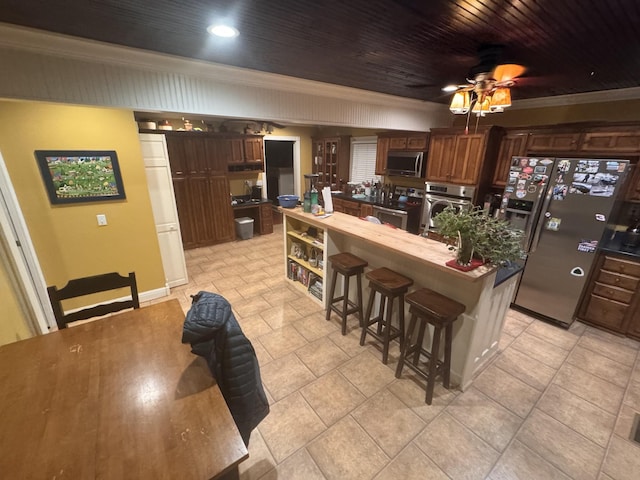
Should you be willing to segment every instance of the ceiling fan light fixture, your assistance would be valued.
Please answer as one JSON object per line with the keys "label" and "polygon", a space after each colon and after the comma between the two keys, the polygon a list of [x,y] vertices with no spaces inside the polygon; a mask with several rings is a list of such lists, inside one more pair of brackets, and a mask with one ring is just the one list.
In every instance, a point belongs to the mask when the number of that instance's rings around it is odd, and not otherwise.
{"label": "ceiling fan light fixture", "polygon": [[483,100],[478,99],[474,104],[471,112],[479,116],[484,116],[488,113],[492,113],[491,108],[490,110],[491,104],[491,96],[485,96]]}
{"label": "ceiling fan light fixture", "polygon": [[452,92],[456,91],[459,87],[456,85],[448,85],[444,87],[443,86],[442,91],[449,93],[447,92]]}
{"label": "ceiling fan light fixture", "polygon": [[455,114],[464,114],[468,113],[470,106],[470,96],[468,91],[460,91],[455,93],[452,99],[450,106],[450,111]]}
{"label": "ceiling fan light fixture", "polygon": [[496,89],[491,98],[490,110],[492,113],[503,112],[505,108],[506,108],[511,106],[511,100],[510,89],[507,87],[501,87]]}
{"label": "ceiling fan light fixture", "polygon": [[239,35],[239,31],[234,27],[229,25],[221,24],[213,24],[207,27],[207,31],[212,35],[225,38],[231,38],[235,37]]}

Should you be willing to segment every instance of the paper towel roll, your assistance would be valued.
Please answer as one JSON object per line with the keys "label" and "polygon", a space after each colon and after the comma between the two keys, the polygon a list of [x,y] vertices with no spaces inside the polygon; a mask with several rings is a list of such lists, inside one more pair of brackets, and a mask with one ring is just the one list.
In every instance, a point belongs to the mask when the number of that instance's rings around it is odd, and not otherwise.
{"label": "paper towel roll", "polygon": [[322,191],[322,197],[323,195],[325,213],[330,214],[328,213],[333,213],[333,207],[331,191],[330,187],[324,187]]}

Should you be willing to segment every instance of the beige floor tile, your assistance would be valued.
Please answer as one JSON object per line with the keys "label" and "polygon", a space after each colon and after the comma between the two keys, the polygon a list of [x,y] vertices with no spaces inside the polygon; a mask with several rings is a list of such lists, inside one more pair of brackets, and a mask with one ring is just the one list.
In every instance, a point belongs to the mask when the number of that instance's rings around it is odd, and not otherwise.
{"label": "beige floor tile", "polygon": [[452,402],[459,393],[459,390],[449,390],[444,388],[441,383],[436,383],[431,406],[425,403],[426,389],[426,381],[412,372],[410,373],[403,373],[402,378],[396,380],[387,387],[391,392],[399,398],[417,414],[422,419],[427,423],[434,419],[444,408]]}
{"label": "beige floor tile", "polygon": [[555,369],[560,367],[568,355],[569,351],[550,343],[545,340],[530,334],[525,331],[515,339],[510,348],[515,349],[548,366]]}
{"label": "beige floor tile", "polygon": [[370,352],[365,350],[359,355],[350,360],[339,369],[342,374],[367,397],[369,397],[379,391],[394,380],[394,372],[384,364]]}
{"label": "beige floor tile", "polygon": [[517,479],[526,480],[570,480],[570,478],[539,455],[516,440],[506,450],[492,471],[488,478],[490,480],[513,480]]}
{"label": "beige floor tile", "polygon": [[307,341],[300,335],[296,329],[291,326],[284,326],[284,327],[276,329],[269,333],[260,337],[260,341],[268,352],[274,359],[288,354],[307,344]]}
{"label": "beige floor tile", "polygon": [[503,327],[503,332],[513,337],[516,337],[522,333],[526,329],[530,322],[523,321],[522,319],[517,317],[515,312],[512,310],[510,310],[506,317],[504,326]]}
{"label": "beige floor tile", "polygon": [[561,348],[567,350],[571,350],[577,343],[582,333],[575,331],[577,329],[567,330],[561,327],[542,321],[534,321],[526,328],[526,333],[533,335]]}
{"label": "beige floor tile", "polygon": [[254,348],[257,357],[259,362],[260,368],[272,361],[273,359],[262,345],[259,340],[252,340],[251,342]]}
{"label": "beige floor tile", "polygon": [[493,365],[491,365],[480,374],[474,381],[472,385],[480,391],[517,415],[524,418],[528,415],[540,396],[540,392],[517,378]]}
{"label": "beige floor tile", "polygon": [[315,375],[304,365],[294,353],[276,359],[261,367],[261,374],[264,385],[276,401],[281,399],[316,379]]}
{"label": "beige floor tile", "polygon": [[477,390],[471,387],[455,399],[447,408],[447,412],[490,445],[502,453],[516,433],[522,423],[523,419],[519,417]]}
{"label": "beige floor tile", "polygon": [[[271,471],[259,480],[293,480],[297,479],[306,480],[325,480],[326,478],[322,473],[309,454],[306,449],[300,449]],[[240,480],[245,479],[241,476]]]}
{"label": "beige floor tile", "polygon": [[257,480],[263,477],[263,475],[274,468],[276,463],[259,431],[256,429],[251,434],[248,451],[250,457],[239,465],[240,480]]}
{"label": "beige floor tile", "polygon": [[245,335],[250,339],[256,339],[265,334],[272,332],[272,328],[259,316],[253,315],[239,321],[242,330]]}
{"label": "beige floor tile", "polygon": [[638,353],[637,349],[632,348],[615,341],[610,341],[601,336],[596,336],[596,332],[586,332],[580,339],[578,343],[581,346],[628,366],[633,366]]}
{"label": "beige floor tile", "polygon": [[275,460],[279,464],[290,455],[304,446],[327,429],[321,420],[300,394],[296,392],[272,405],[270,413],[259,426],[259,430]]}
{"label": "beige floor tile", "polygon": [[370,347],[360,346],[359,342],[361,329],[349,331],[348,330],[347,335],[342,335],[340,330],[336,328],[336,331],[330,334],[329,338],[344,351],[348,356],[353,357],[362,354],[362,352]]}
{"label": "beige floor tile", "polygon": [[323,337],[298,349],[295,353],[310,370],[318,377],[319,377],[341,365],[349,359],[348,355],[345,353],[327,337]]}
{"label": "beige floor tile", "polygon": [[366,399],[358,390],[337,371],[334,371],[327,374],[315,381],[307,385],[300,390],[302,394],[326,425],[330,426],[352,411]]}
{"label": "beige floor tile", "polygon": [[538,404],[537,408],[591,440],[605,449],[608,443],[616,420],[616,416],[607,412],[572,393],[556,385],[552,384],[547,390]]}
{"label": "beige floor tile", "polygon": [[511,344],[515,339],[516,338],[512,336],[504,332],[503,332],[500,337],[498,349],[500,352],[503,351],[511,345]]}
{"label": "beige floor tile", "polygon": [[632,368],[578,345],[571,353],[567,359],[567,362],[612,383],[624,388],[627,386]]}
{"label": "beige floor tile", "polygon": [[603,472],[616,480],[637,480],[640,469],[640,446],[636,443],[632,443],[615,435],[612,438],[606,458],[603,467]]}
{"label": "beige floor tile", "polygon": [[418,437],[414,440],[414,444],[424,453],[441,469],[452,478],[463,478],[469,480],[484,479],[498,458],[499,453],[452,417],[444,412],[429,424]]}
{"label": "beige floor tile", "polygon": [[634,408],[635,410],[640,411],[640,361],[636,366],[631,376],[626,394],[624,399],[624,403]]}
{"label": "beige floor tile", "polygon": [[[265,301],[261,296],[253,298],[249,300],[241,301],[236,301],[233,305],[234,310],[244,317],[247,317],[251,315],[257,315],[261,313],[266,309],[271,308],[270,304]],[[241,291],[243,289],[236,287],[237,290]]]}
{"label": "beige floor tile", "polygon": [[324,317],[324,313],[318,312],[307,316],[293,323],[294,328],[308,341],[311,342],[328,335],[337,331],[339,327],[330,321],[326,321]]}
{"label": "beige floor tile", "polygon": [[546,388],[557,371],[519,351],[509,347],[496,358],[494,365],[507,372],[536,389],[542,391]]}
{"label": "beige floor tile", "polygon": [[295,291],[290,287],[289,282],[281,283],[285,281],[278,276],[277,279],[277,283],[281,285],[274,287],[267,293],[263,294],[263,298],[272,306],[280,306],[284,305],[289,301],[297,299],[299,297],[299,293]]}
{"label": "beige floor tile", "polygon": [[352,418],[347,416],[333,426],[307,447],[308,451],[327,479],[332,480],[365,480],[373,478],[390,460],[380,448]]}
{"label": "beige floor tile", "polygon": [[[214,287],[217,291],[225,291],[231,289],[241,289],[245,284],[244,279],[240,276],[232,276],[228,277],[222,277],[213,279],[213,283]],[[209,276],[204,278],[210,278]],[[207,275],[206,273],[202,275]]]}
{"label": "beige floor tile", "polygon": [[[269,286],[263,284],[258,282],[252,283],[245,278],[245,281],[248,282],[245,286],[237,287],[239,292],[245,300],[251,300],[266,293],[270,291]],[[266,300],[263,301],[266,303]]]}
{"label": "beige floor tile", "polygon": [[413,411],[388,390],[384,389],[372,397],[354,411],[351,415],[386,453],[391,458],[398,454],[426,425]]}
{"label": "beige floor tile", "polygon": [[375,480],[449,480],[449,478],[438,466],[416,447],[411,443],[385,467],[375,478]]}
{"label": "beige floor tile", "polygon": [[554,382],[556,384],[601,408],[610,413],[616,414],[620,406],[624,392],[624,389],[591,374],[573,365],[567,363],[559,370]]}
{"label": "beige floor tile", "polygon": [[285,303],[272,307],[270,306],[259,313],[259,316],[273,329],[281,328],[300,320],[302,317],[296,310],[289,308],[287,304]]}
{"label": "beige floor tile", "polygon": [[312,299],[310,295],[306,295],[301,297],[296,300],[289,302],[288,306],[296,310],[302,316],[310,315],[311,314],[324,311],[322,306],[316,301]]}
{"label": "beige floor tile", "polygon": [[631,437],[632,431],[634,424],[636,414],[640,414],[640,412],[631,407],[627,405],[623,404],[617,418],[616,423],[614,430],[615,434],[624,439],[630,439]]}
{"label": "beige floor tile", "polygon": [[605,341],[613,343],[617,343],[635,350],[640,350],[640,341],[630,338],[609,332],[590,326],[585,326],[584,336],[596,338]]}
{"label": "beige floor tile", "polygon": [[598,474],[605,450],[568,427],[535,408],[531,415],[526,419],[522,429],[517,435],[517,439],[536,453],[571,477],[579,479],[595,478]]}

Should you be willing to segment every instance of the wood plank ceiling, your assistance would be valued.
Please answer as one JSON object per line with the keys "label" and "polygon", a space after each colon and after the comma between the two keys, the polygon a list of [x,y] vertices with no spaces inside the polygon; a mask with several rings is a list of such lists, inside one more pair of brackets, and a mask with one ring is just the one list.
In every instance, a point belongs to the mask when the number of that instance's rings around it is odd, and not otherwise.
{"label": "wood plank ceiling", "polygon": [[[13,24],[131,47],[423,100],[447,103],[450,97],[441,91],[443,85],[464,83],[470,69],[479,62],[477,52],[479,45],[488,43],[505,45],[498,63],[519,63],[528,69],[512,92],[514,100],[593,91],[636,87],[640,78],[640,4],[637,0],[359,0],[323,1],[280,0],[269,2],[254,0],[219,0],[214,2],[194,0],[104,0],[100,1],[4,0],[0,13],[0,21]],[[230,19],[241,32],[236,39],[215,39],[205,31],[208,24],[222,17]]]}

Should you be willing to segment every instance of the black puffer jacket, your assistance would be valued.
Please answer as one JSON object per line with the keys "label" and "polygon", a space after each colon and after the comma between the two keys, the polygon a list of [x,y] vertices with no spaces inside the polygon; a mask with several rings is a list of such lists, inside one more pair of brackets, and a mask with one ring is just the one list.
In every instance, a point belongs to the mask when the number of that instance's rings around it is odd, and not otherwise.
{"label": "black puffer jacket", "polygon": [[217,294],[202,291],[193,297],[193,303],[186,316],[183,329],[182,343],[190,343],[194,354],[204,357],[221,390],[245,444],[248,446],[251,432],[269,413],[269,405],[261,383],[259,367],[253,346],[243,333],[233,314],[230,304],[225,298]]}

